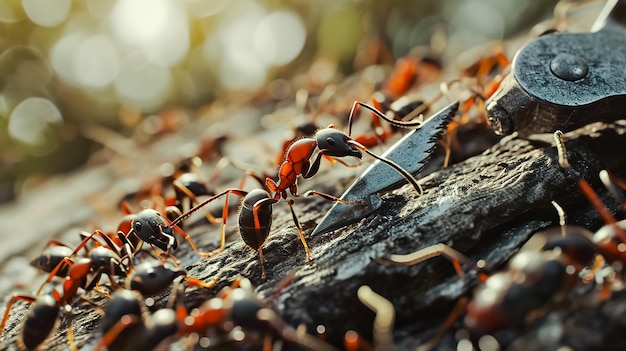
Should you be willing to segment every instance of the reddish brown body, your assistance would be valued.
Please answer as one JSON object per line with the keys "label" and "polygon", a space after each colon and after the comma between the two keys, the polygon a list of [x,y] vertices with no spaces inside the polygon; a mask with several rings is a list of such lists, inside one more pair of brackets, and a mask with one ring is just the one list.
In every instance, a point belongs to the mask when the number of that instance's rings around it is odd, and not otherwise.
{"label": "reddish brown body", "polygon": [[296,183],[298,175],[304,175],[305,178],[310,167],[310,159],[317,145],[317,140],[310,138],[305,138],[295,141],[288,149],[286,155],[285,160],[280,167],[278,177],[278,183],[268,178],[265,183],[271,191],[275,192],[274,198],[278,199],[287,197],[287,190],[288,188],[294,197],[297,193],[297,187]]}

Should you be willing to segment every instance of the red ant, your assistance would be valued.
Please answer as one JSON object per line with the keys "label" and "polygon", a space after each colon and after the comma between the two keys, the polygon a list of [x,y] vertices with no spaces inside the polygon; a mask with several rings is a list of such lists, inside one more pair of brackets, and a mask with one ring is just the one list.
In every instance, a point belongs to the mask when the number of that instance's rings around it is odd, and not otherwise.
{"label": "red ant", "polygon": [[[171,268],[156,260],[144,262],[136,266],[132,266],[132,261],[128,254],[118,253],[115,245],[108,240],[108,236],[99,231],[95,231],[81,242],[69,256],[62,258],[56,266],[51,270],[49,275],[35,296],[14,294],[8,302],[4,316],[0,325],[0,332],[4,332],[4,327],[9,317],[11,308],[18,299],[33,304],[26,317],[18,343],[22,346],[32,350],[45,341],[54,327],[62,306],[67,311],[71,310],[70,304],[78,294],[79,288],[89,291],[96,290],[108,297],[108,293],[98,288],[98,282],[102,274],[107,275],[114,289],[122,290],[114,277],[124,277],[126,288],[139,291],[145,295],[154,295],[166,289],[178,277],[183,277],[193,286],[198,286],[208,288],[212,287],[217,281],[205,283],[197,279],[186,276],[186,271],[181,268]],[[53,289],[51,294],[40,294],[43,287],[53,279],[61,269],[67,270],[61,293]],[[89,258],[73,258],[95,235],[108,242],[108,246],[98,246],[90,250]],[[70,344],[74,350],[73,333],[71,326],[68,330]],[[129,265],[123,264],[127,260]]]}
{"label": "red ant", "polygon": [[[597,253],[610,262],[626,262],[626,220],[617,222],[603,204],[591,187],[568,163],[561,131],[555,133],[560,166],[575,175],[580,189],[600,214],[607,224],[595,233],[578,226],[566,225],[562,209],[553,202],[560,214],[561,227],[537,234],[526,244],[525,248],[511,258],[508,269],[487,277],[483,272],[486,263],[481,260],[472,265],[478,272],[483,284],[475,291],[471,300],[462,299],[437,335],[426,347],[433,347],[441,336],[442,332],[452,324],[462,309],[466,309],[465,324],[472,336],[476,338],[514,326],[524,321],[531,311],[541,310],[549,300],[564,300],[566,292],[570,291],[577,280],[582,269],[592,263]],[[437,256],[443,256],[452,262],[458,275],[463,276],[461,265],[471,263],[471,260],[461,253],[444,244],[438,244],[406,255],[391,255],[381,260],[384,263],[391,263],[399,265],[413,265]]]}
{"label": "red ant", "polygon": [[[110,283],[115,284],[114,276],[125,276],[127,269],[122,263],[123,258],[120,258],[120,254],[107,249],[103,252],[104,247],[97,247],[91,250],[89,258],[79,258],[72,261],[72,257],[81,250],[94,235],[106,236],[99,232],[95,232],[82,241],[70,255],[61,259],[57,265],[52,269],[47,279],[41,286],[35,297],[26,295],[14,294],[8,302],[0,327],[0,333],[4,331],[4,327],[8,319],[11,308],[15,301],[21,300],[33,305],[27,314],[18,344],[23,348],[34,349],[46,339],[56,323],[57,318],[62,306],[68,306],[77,294],[79,287],[87,290],[98,289],[97,284],[102,273],[109,276]],[[55,290],[50,294],[41,295],[42,288],[54,278],[63,267],[67,270],[61,293]],[[68,337],[71,345],[75,349],[73,342],[73,334],[70,328]],[[89,274],[93,277],[88,280]]]}
{"label": "red ant", "polygon": [[229,332],[235,327],[240,327],[245,332],[256,332],[277,337],[287,342],[312,350],[335,350],[331,346],[316,338],[307,334],[299,333],[285,324],[276,312],[266,307],[253,292],[250,282],[246,279],[234,282],[233,287],[227,287],[221,290],[216,297],[206,301],[199,307],[188,313],[182,302],[184,298],[183,290],[179,287],[176,291],[177,307],[171,305],[153,312],[144,320],[142,299],[139,293],[122,290],[115,294],[106,309],[102,323],[103,336],[96,349],[106,348],[119,350],[151,350],[169,338],[189,335],[193,333],[203,334],[210,329]]}
{"label": "red ant", "polygon": [[422,122],[403,122],[391,120],[375,108],[362,102],[355,101],[349,116],[348,130],[347,134],[337,129],[332,125],[326,128],[318,130],[313,138],[302,138],[293,143],[287,151],[284,161],[280,167],[277,182],[270,178],[266,178],[266,185],[274,194],[274,198],[278,200],[281,196],[286,200],[288,188],[293,196],[297,196],[297,177],[302,176],[306,179],[314,176],[318,172],[322,156],[332,162],[336,161],[350,168],[348,164],[337,158],[351,156],[362,160],[362,151],[386,164],[401,174],[421,195],[423,191],[413,176],[407,172],[393,161],[380,157],[368,150],[365,146],[350,138],[353,118],[356,116],[358,107],[362,106],[370,110],[380,118],[388,122],[393,126],[406,128],[419,127]]}

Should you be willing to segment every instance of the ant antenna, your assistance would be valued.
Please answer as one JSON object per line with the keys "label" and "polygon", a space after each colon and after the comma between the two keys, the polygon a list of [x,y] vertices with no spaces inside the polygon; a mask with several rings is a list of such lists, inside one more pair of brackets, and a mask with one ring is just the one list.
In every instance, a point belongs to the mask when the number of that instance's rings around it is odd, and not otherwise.
{"label": "ant antenna", "polygon": [[393,326],[395,318],[395,311],[392,303],[388,300],[375,292],[367,285],[362,285],[357,292],[357,296],[362,303],[375,312],[376,316],[374,320],[374,328],[373,332],[375,347],[376,350],[386,350],[388,351],[393,349]]}
{"label": "ant antenna", "polygon": [[565,229],[566,222],[566,218],[567,220],[566,214],[562,207],[556,202],[555,201],[551,201],[551,203],[556,210],[559,216],[559,224],[561,227],[561,231],[562,237],[566,237],[566,227]]}
{"label": "ant antenna", "polygon": [[421,186],[413,176],[403,168],[392,160],[386,159],[371,152],[363,145],[353,140],[347,140],[346,142],[355,146],[362,151],[375,158],[376,159],[381,161],[393,168],[405,178],[416,190],[421,197],[424,193]]}

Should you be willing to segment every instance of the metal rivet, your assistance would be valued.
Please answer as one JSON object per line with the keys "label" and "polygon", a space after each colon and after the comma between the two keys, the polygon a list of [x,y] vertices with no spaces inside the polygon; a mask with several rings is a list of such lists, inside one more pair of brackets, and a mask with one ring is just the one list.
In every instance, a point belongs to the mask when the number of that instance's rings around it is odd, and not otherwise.
{"label": "metal rivet", "polygon": [[575,81],[584,78],[588,72],[588,65],[585,59],[576,55],[566,53],[562,53],[553,58],[550,64],[550,68],[553,74],[561,79],[569,81]]}

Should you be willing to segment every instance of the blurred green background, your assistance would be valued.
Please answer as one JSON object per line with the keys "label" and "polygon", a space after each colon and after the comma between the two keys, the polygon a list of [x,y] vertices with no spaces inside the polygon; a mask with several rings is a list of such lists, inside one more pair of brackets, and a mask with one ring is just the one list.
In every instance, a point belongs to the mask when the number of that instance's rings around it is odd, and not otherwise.
{"label": "blurred green background", "polygon": [[[86,133],[90,126],[103,126],[127,136],[147,117],[164,109],[180,106],[194,110],[219,99],[244,104],[258,98],[271,81],[289,86],[291,78],[325,66],[332,76],[346,76],[371,64],[390,64],[416,46],[432,44],[434,37],[444,38],[445,48],[440,49],[444,60],[481,43],[510,36],[551,15],[555,1],[477,0],[410,1],[392,0],[321,0],[315,1],[288,0],[0,0],[0,202],[10,200],[19,194],[23,181],[29,177],[71,170],[84,163],[88,156],[99,147]],[[319,82],[323,84],[324,70],[319,70]]]}

